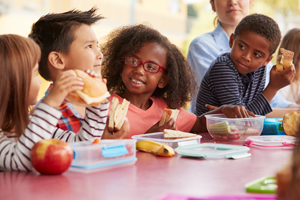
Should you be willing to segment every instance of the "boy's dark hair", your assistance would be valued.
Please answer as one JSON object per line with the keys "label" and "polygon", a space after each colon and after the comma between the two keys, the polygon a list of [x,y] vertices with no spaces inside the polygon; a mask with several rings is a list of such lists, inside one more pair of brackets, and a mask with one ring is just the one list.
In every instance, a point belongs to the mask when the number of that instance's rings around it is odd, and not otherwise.
{"label": "boy's dark hair", "polygon": [[110,92],[114,92],[120,94],[125,90],[125,86],[120,75],[124,65],[124,57],[125,55],[129,56],[140,51],[141,47],[146,43],[155,42],[162,46],[167,52],[167,64],[166,71],[168,83],[166,87],[162,88],[157,87],[152,96],[162,96],[166,98],[166,102],[169,107],[174,109],[184,106],[188,100],[190,102],[190,94],[194,91],[195,85],[194,77],[192,71],[185,58],[176,46],[173,44],[164,36],[159,32],[145,25],[141,24],[140,25],[126,26],[119,28],[110,33],[107,38],[106,43],[102,45],[101,51],[104,56],[103,68],[102,69],[103,77],[107,79],[107,86]]}
{"label": "boy's dark hair", "polygon": [[242,19],[241,21],[236,28],[234,33],[234,37],[235,37],[240,34],[242,33],[240,32],[247,31],[252,32],[260,35],[266,38],[269,42],[270,46],[269,50],[270,52],[270,56],[275,52],[280,42],[281,38],[281,32],[279,28],[277,23],[271,18],[267,16],[260,14],[251,14]]}
{"label": "boy's dark hair", "polygon": [[104,17],[96,14],[97,8],[94,7],[88,11],[83,12],[75,9],[67,12],[61,13],[51,13],[41,17],[38,21],[33,24],[29,36],[40,46],[42,53],[41,59],[39,63],[39,72],[43,78],[51,82],[51,79],[47,65],[48,56],[50,52],[55,51],[64,53],[68,54],[70,46],[74,40],[74,33],[77,28],[84,24],[91,25]]}

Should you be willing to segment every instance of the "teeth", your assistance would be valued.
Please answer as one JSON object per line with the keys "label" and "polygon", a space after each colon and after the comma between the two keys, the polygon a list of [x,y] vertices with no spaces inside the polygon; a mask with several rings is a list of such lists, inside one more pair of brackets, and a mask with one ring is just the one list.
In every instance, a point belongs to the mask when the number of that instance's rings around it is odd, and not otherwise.
{"label": "teeth", "polygon": [[139,84],[142,84],[142,82],[134,79],[132,79],[132,82]]}

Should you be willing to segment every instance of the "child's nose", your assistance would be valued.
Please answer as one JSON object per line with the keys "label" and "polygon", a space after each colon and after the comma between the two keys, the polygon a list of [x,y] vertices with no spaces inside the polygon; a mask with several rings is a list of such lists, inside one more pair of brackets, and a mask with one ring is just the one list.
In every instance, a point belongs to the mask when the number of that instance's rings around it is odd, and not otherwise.
{"label": "child's nose", "polygon": [[103,60],[103,55],[98,49],[98,56],[97,54],[98,59]]}
{"label": "child's nose", "polygon": [[145,72],[144,68],[142,63],[140,63],[135,69],[136,72],[140,74],[144,74]]}
{"label": "child's nose", "polygon": [[250,58],[250,53],[249,52],[245,52],[242,57],[244,60],[248,61],[252,60]]}

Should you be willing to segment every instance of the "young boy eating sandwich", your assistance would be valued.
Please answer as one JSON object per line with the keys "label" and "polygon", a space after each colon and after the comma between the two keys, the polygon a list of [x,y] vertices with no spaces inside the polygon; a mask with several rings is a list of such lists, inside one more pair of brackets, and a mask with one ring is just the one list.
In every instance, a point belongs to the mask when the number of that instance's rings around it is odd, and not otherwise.
{"label": "young boy eating sandwich", "polygon": [[255,114],[260,115],[265,115],[273,110],[269,103],[275,95],[278,90],[291,83],[295,75],[295,68],[293,66],[281,72],[276,72],[274,65],[270,73],[270,82],[264,90],[267,69],[265,67],[273,58],[272,54],[276,51],[281,39],[281,33],[277,23],[273,19],[261,14],[253,14],[244,18],[239,24],[230,38],[230,42],[231,52],[222,54],[213,62],[205,75],[200,87],[197,99],[196,108],[196,115],[200,115],[208,111],[206,104],[212,105],[218,107],[225,104],[241,105]]}

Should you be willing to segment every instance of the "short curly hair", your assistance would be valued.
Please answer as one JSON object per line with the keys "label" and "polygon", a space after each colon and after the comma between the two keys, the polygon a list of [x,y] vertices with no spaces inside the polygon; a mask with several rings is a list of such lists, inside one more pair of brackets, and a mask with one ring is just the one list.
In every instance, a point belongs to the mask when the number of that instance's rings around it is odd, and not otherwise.
{"label": "short curly hair", "polygon": [[82,24],[91,25],[95,23],[99,20],[104,18],[101,16],[96,14],[97,9],[98,8],[94,7],[87,11],[80,11],[76,9],[62,13],[50,13],[42,17],[32,25],[32,28],[29,37],[33,39],[40,47],[42,52],[42,56],[39,65],[39,72],[43,78],[49,81],[52,81],[50,75],[49,70],[47,66],[48,56],[50,52],[55,51],[68,54],[70,46],[74,40],[74,33]]}
{"label": "short curly hair", "polygon": [[161,97],[159,96],[165,97],[167,105],[171,108],[178,108],[184,106],[190,100],[190,95],[194,92],[195,86],[195,80],[190,66],[185,58],[177,47],[158,31],[144,24],[138,24],[140,25],[127,26],[121,27],[113,31],[108,35],[104,44],[100,45],[100,49],[104,56],[103,66],[102,71],[103,77],[107,79],[107,86],[110,92],[120,94],[125,91],[125,86],[120,75],[124,65],[124,57],[125,55],[129,56],[140,51],[141,47],[146,43],[155,42],[162,46],[167,52],[167,65],[165,73],[167,74],[168,84],[163,88],[159,88],[157,87],[152,96]]}
{"label": "short curly hair", "polygon": [[265,15],[259,14],[251,14],[242,19],[241,21],[236,28],[234,33],[234,37],[235,37],[240,34],[244,31],[252,32],[260,35],[267,39],[270,45],[269,49],[270,53],[269,57],[270,56],[275,52],[280,42],[281,38],[281,32],[277,23],[271,18]]}

